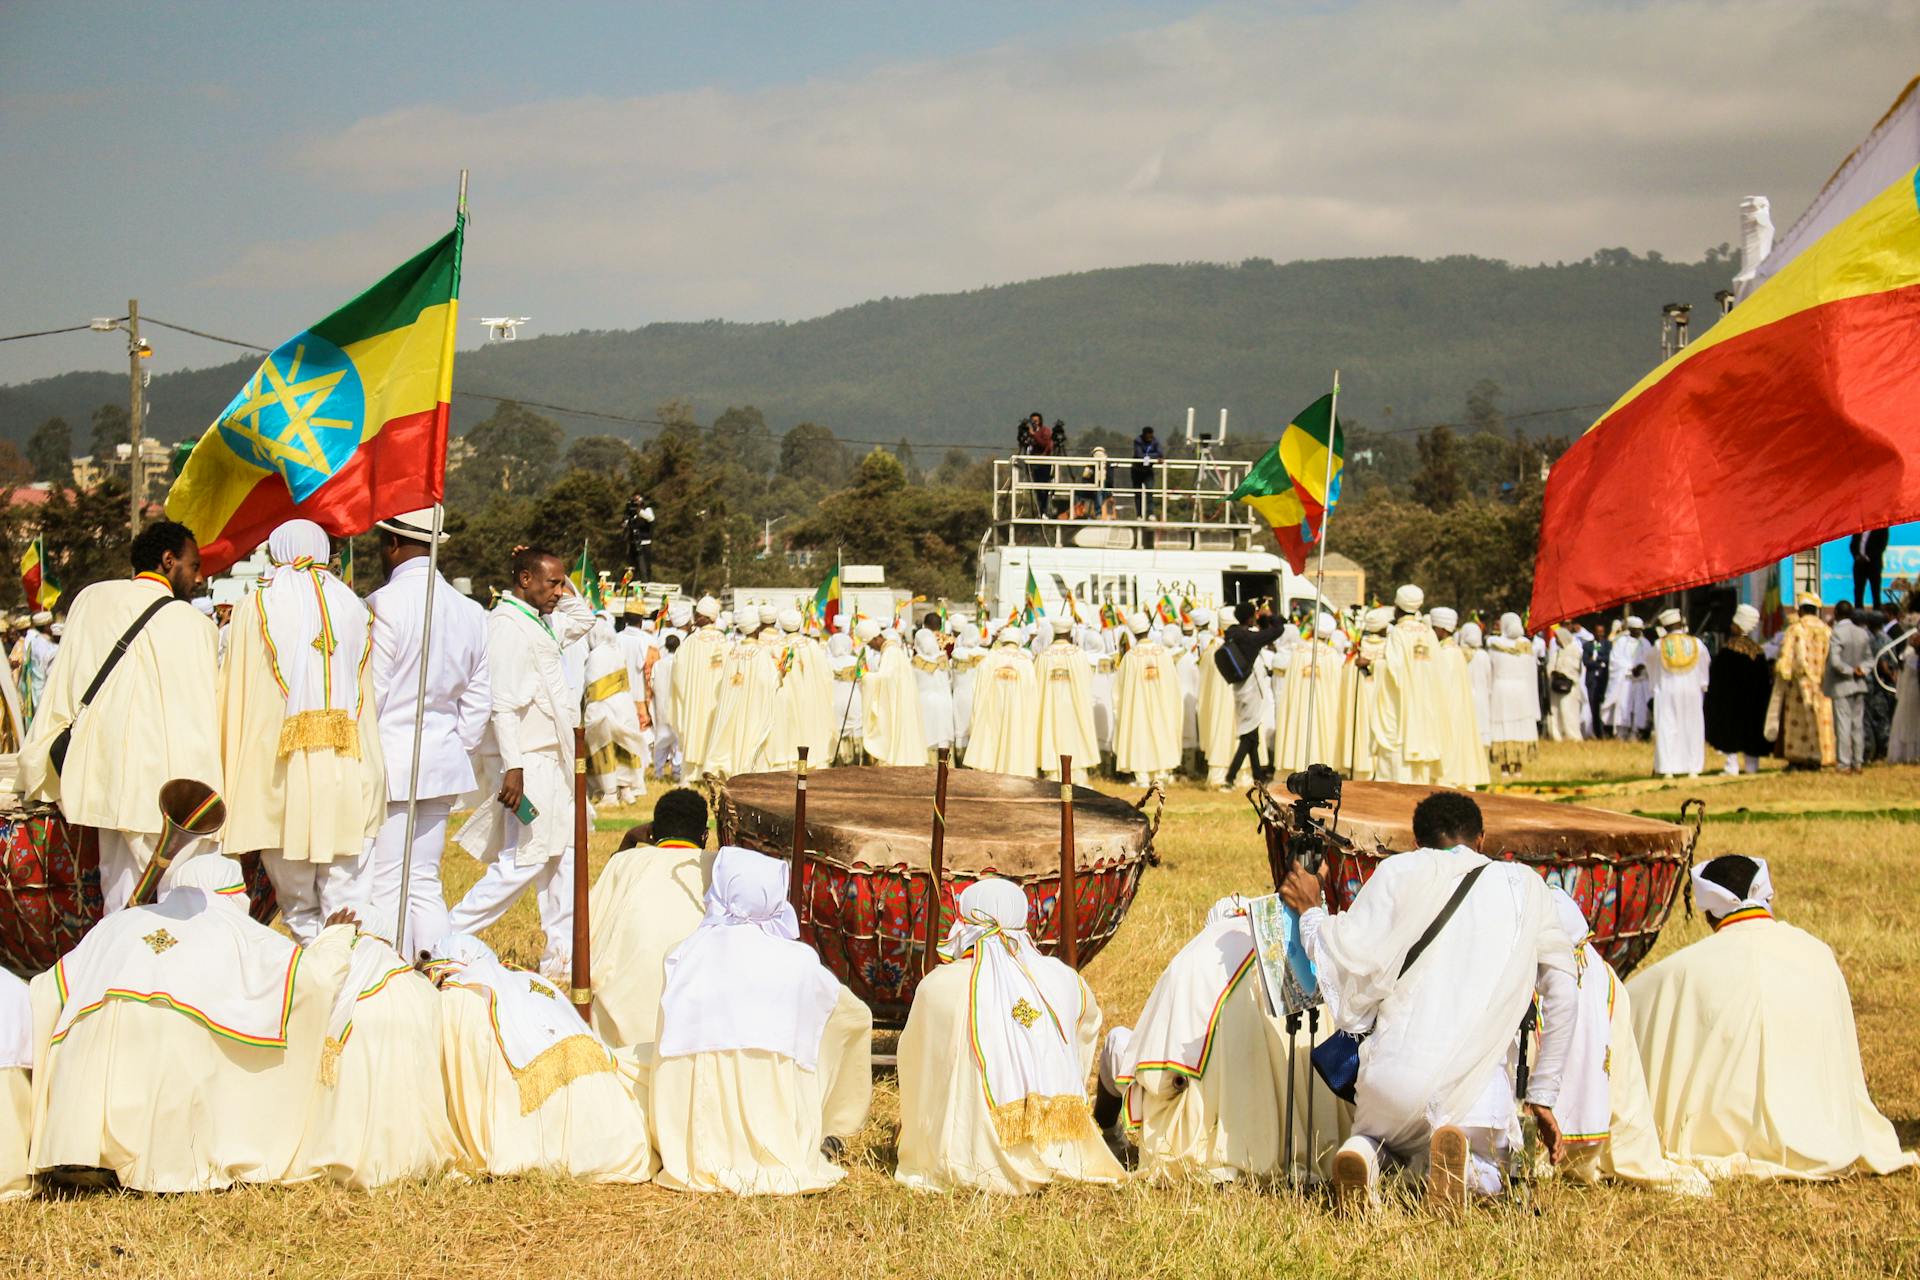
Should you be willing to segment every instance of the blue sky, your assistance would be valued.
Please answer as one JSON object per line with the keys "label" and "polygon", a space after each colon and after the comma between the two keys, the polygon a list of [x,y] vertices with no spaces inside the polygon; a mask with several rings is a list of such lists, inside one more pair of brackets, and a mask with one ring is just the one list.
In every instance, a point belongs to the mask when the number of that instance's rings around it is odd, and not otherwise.
{"label": "blue sky", "polygon": [[[1429,0],[1280,5],[1134,3],[530,4],[16,3],[0,10],[0,213],[10,241],[0,265],[0,334],[117,314],[134,294],[152,314],[244,338],[275,342],[320,316],[445,228],[459,166],[473,168],[473,220],[463,312],[533,314],[536,334],[699,318],[803,318],[874,296],[970,288],[1051,273],[1146,261],[1472,252],[1527,261],[1576,258],[1605,243],[1688,256],[1734,235],[1737,199],[1769,193],[1783,228],[1911,74],[1911,41],[1869,37],[1901,30],[1903,0],[1687,0],[1647,5]],[[88,333],[0,345],[0,382],[118,363],[117,343]],[[159,369],[208,364],[230,352],[191,339],[155,336]]]}

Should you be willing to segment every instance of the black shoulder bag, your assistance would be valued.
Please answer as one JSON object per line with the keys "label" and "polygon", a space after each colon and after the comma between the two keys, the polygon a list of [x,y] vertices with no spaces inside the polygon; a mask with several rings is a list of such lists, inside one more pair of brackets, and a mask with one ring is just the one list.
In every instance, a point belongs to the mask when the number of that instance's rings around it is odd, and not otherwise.
{"label": "black shoulder bag", "polygon": [[[1349,1104],[1353,1103],[1359,1067],[1359,1048],[1362,1037],[1343,1031],[1335,1031],[1319,1044],[1310,1049],[1310,1059],[1314,1068],[1332,1093]],[[1443,908],[1410,948],[1396,978],[1401,980],[1448,922],[1488,863],[1483,862],[1463,875]]]}
{"label": "black shoulder bag", "polygon": [[95,697],[136,638],[154,616],[166,605],[174,602],[175,597],[170,595],[154,602],[142,612],[116,643],[103,662],[74,711],[73,719],[57,735],[50,746],[49,757],[52,769],[56,777],[61,774],[70,745],[73,729],[80,715]]}

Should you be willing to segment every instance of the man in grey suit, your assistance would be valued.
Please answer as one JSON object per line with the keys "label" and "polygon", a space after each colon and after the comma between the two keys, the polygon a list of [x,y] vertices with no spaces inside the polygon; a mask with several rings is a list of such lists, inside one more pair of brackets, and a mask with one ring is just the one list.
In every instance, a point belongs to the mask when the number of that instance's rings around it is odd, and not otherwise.
{"label": "man in grey suit", "polygon": [[1836,758],[1839,771],[1859,773],[1864,763],[1866,740],[1865,712],[1872,657],[1872,636],[1854,619],[1852,603],[1842,600],[1835,607],[1827,670],[1823,673],[1822,690],[1832,701],[1836,741]]}

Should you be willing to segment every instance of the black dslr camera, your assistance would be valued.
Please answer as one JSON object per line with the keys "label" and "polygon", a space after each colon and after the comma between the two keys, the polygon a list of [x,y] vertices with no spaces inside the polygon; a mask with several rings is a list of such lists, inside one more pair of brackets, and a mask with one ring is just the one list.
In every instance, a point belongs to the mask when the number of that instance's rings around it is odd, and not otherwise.
{"label": "black dslr camera", "polygon": [[[1299,866],[1311,874],[1318,875],[1330,846],[1351,847],[1350,841],[1335,831],[1342,794],[1342,777],[1332,766],[1316,763],[1286,777],[1286,788],[1295,798],[1289,812],[1283,839],[1286,862]],[[1334,812],[1324,822],[1312,814],[1315,807],[1330,807]]]}

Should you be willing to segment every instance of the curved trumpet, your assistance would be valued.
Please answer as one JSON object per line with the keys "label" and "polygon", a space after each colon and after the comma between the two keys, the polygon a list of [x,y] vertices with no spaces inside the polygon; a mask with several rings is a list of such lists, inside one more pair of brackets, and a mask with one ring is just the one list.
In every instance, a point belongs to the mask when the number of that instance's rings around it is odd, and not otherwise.
{"label": "curved trumpet", "polygon": [[1900,668],[1907,660],[1913,646],[1914,639],[1920,628],[1910,627],[1889,640],[1875,652],[1872,667],[1874,678],[1886,692],[1897,694]]}
{"label": "curved trumpet", "polygon": [[158,798],[163,820],[163,831],[153,855],[129,899],[129,906],[145,905],[154,901],[158,884],[179,852],[196,839],[217,834],[225,824],[226,806],[218,793],[204,783],[188,779],[173,779],[162,785]]}

